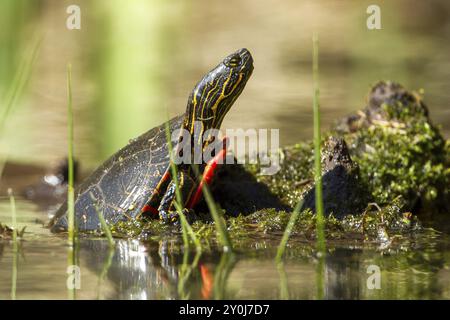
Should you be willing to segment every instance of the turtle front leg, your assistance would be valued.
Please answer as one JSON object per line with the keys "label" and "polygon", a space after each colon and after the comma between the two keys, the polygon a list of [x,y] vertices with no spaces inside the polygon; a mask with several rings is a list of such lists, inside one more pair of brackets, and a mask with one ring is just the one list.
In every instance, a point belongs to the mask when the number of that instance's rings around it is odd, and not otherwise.
{"label": "turtle front leg", "polygon": [[[174,222],[178,220],[178,214],[175,206],[176,196],[176,182],[172,179],[160,203],[158,210],[160,219],[164,221],[169,223]],[[185,208],[189,200],[192,196],[194,190],[196,186],[195,182],[189,174],[189,173],[184,170],[179,170],[177,174],[177,178],[179,191],[182,199],[181,205],[183,209],[183,213],[188,214],[191,210]]]}

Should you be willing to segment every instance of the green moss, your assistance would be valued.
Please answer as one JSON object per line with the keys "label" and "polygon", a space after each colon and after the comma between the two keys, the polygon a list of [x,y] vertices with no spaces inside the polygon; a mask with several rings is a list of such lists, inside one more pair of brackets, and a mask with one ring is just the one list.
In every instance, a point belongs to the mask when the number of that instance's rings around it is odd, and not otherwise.
{"label": "green moss", "polygon": [[[376,206],[370,204],[366,209],[362,215],[349,215],[342,219],[336,219],[332,214],[325,219],[325,232],[328,239],[341,239],[358,238],[372,240],[378,240],[380,229],[389,234],[399,235],[420,227],[417,218],[403,212],[405,202],[402,197],[398,197],[381,209]],[[260,233],[279,234],[285,229],[289,221],[290,213],[283,211],[279,212],[275,210],[263,210],[247,216],[238,218],[242,221],[238,224],[243,227],[252,225],[255,230]],[[292,234],[298,238],[307,239],[315,239],[316,235],[316,219],[314,214],[309,210],[305,210],[300,213],[299,218],[293,228]]]}
{"label": "green moss", "polygon": [[274,175],[256,175],[261,170],[257,164],[245,167],[256,176],[258,181],[266,184],[273,193],[280,198],[283,202],[292,207],[298,202],[298,200],[303,193],[310,188],[309,184],[314,179],[314,149],[312,141],[298,143],[280,150],[280,156],[281,160],[280,167],[280,171]]}
{"label": "green moss", "polygon": [[386,121],[376,122],[354,133],[345,135],[346,139],[350,146],[350,152],[353,160],[359,164],[363,182],[368,186],[375,201],[380,204],[387,204],[400,194],[406,200],[408,209],[413,209],[417,203],[431,210],[442,208],[449,197],[450,174],[449,167],[450,151],[449,144],[443,139],[438,130],[429,123],[427,117],[420,111],[412,112],[414,106],[404,105],[399,109],[399,103],[392,105],[383,104],[383,108],[388,114]]}
{"label": "green moss", "polygon": [[176,229],[172,226],[163,223],[157,220],[140,220],[133,219],[125,221],[121,221],[117,223],[111,227],[111,232],[113,237],[126,238],[135,238],[142,235],[144,236],[149,235],[148,236],[169,234]]}
{"label": "green moss", "polygon": [[[328,240],[352,240],[356,239],[370,241],[387,242],[421,228],[417,218],[402,210],[405,203],[403,197],[398,197],[382,209],[370,203],[362,215],[349,215],[343,219],[337,219],[332,215],[325,218],[325,233]],[[233,242],[238,247],[251,246],[256,238],[260,240],[266,238],[270,239],[277,238],[282,234],[288,223],[290,216],[289,212],[268,209],[259,211],[249,215],[240,215],[236,217],[229,217],[226,222],[228,231]],[[121,222],[110,228],[115,237],[139,238],[159,240],[171,238],[180,240],[181,234],[180,226],[168,225],[155,219],[148,221],[135,221]],[[305,210],[300,213],[299,218],[293,228],[291,238],[297,241],[311,241],[316,239],[316,217],[310,210]],[[218,245],[214,221],[199,220],[192,224],[192,229],[201,240],[203,245]]]}
{"label": "green moss", "polygon": [[[418,93],[407,91],[398,84],[381,82],[371,90],[369,106],[361,112],[365,116],[357,118],[358,128],[352,132],[341,133],[333,130],[323,136],[342,135],[347,144],[352,159],[359,167],[360,185],[369,190],[369,198],[380,205],[387,205],[397,197],[402,195],[408,210],[420,209],[429,213],[447,210],[449,206],[450,164],[450,143],[443,138],[438,129],[430,123],[427,110]],[[257,180],[267,185],[271,191],[292,207],[305,192],[310,190],[314,172],[313,165],[313,147],[311,142],[304,142],[282,149],[280,153],[282,160],[280,172],[272,176],[258,176]],[[259,170],[258,165],[247,167],[255,175]],[[376,90],[382,86],[387,93],[384,98]],[[380,100],[385,101],[378,106]]]}

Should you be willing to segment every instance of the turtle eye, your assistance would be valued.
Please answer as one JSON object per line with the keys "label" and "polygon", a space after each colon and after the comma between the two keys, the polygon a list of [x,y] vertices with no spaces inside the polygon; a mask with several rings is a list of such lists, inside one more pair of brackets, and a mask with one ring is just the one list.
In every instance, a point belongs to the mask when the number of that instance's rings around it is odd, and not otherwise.
{"label": "turtle eye", "polygon": [[225,65],[229,67],[236,67],[240,65],[241,61],[241,57],[238,55],[234,55],[226,60],[225,61]]}

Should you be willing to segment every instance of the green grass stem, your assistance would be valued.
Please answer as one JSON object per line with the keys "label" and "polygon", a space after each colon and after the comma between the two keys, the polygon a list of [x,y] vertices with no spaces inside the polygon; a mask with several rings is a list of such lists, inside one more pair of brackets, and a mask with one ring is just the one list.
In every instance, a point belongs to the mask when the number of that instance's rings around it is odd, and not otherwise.
{"label": "green grass stem", "polygon": [[16,300],[17,277],[17,264],[18,252],[17,229],[18,231],[17,221],[16,208],[15,199],[13,194],[12,189],[8,189],[8,192],[10,200],[11,213],[12,217],[13,239],[13,266],[12,270],[11,289],[11,300]]}
{"label": "green grass stem", "polygon": [[315,202],[316,212],[317,244],[317,248],[320,253],[324,254],[325,250],[324,219],[322,185],[321,158],[321,136],[320,117],[319,94],[319,66],[318,64],[319,56],[318,37],[315,33],[313,36],[313,85],[314,89],[313,102],[314,126],[314,147],[315,185]]}
{"label": "green grass stem", "polygon": [[222,300],[225,298],[227,281],[232,270],[237,260],[235,254],[232,252],[223,252],[219,263],[214,273],[214,277],[213,288],[214,299],[218,300]]}
{"label": "green grass stem", "polygon": [[279,273],[280,279],[280,300],[289,300],[289,292],[287,274],[283,262],[280,262],[276,264],[278,273]]}
{"label": "green grass stem", "polygon": [[202,253],[201,251],[197,251],[192,264],[188,264],[189,256],[189,251],[185,249],[183,256],[183,261],[179,271],[179,278],[177,286],[178,295],[181,300],[186,300],[190,298],[190,294],[186,292],[186,285],[189,278],[193,271],[197,266]]}
{"label": "green grass stem", "polygon": [[42,39],[38,39],[33,45],[29,53],[21,62],[18,69],[13,78],[11,86],[6,95],[4,102],[4,106],[0,112],[0,134],[2,133],[4,126],[9,115],[14,106],[17,102],[19,98],[22,94],[25,87],[30,77],[32,67],[35,61],[39,51],[41,45]]}
{"label": "green grass stem", "polygon": [[166,127],[166,137],[168,145],[168,151],[171,159],[170,164],[171,175],[175,184],[176,202],[175,200],[174,204],[179,216],[182,229],[182,235],[184,244],[187,249],[189,246],[189,237],[195,246],[197,251],[202,251],[201,244],[199,239],[188,222],[184,213],[183,212],[183,201],[181,193],[179,188],[178,175],[177,168],[174,162],[172,161],[173,157],[173,149],[171,140],[171,136],[169,124],[168,120],[165,125]]}
{"label": "green grass stem", "polygon": [[108,255],[103,264],[102,270],[100,274],[98,279],[97,292],[97,300],[101,300],[101,293],[102,283],[108,272],[112,264],[113,258],[115,253],[115,249],[110,244],[109,246]]}
{"label": "green grass stem", "polygon": [[73,153],[74,136],[73,133],[73,115],[72,82],[72,68],[71,64],[68,64],[67,69],[67,95],[68,121],[67,125],[68,135],[68,193],[67,197],[68,223],[68,241],[70,246],[73,246],[74,242],[75,232],[75,228],[74,195],[74,176]]}
{"label": "green grass stem", "polygon": [[[68,257],[68,266],[76,265],[76,247],[75,221],[74,198],[74,177],[73,154],[74,135],[73,134],[73,116],[72,93],[72,67],[70,63],[67,66],[67,116],[68,150],[68,190],[67,197],[68,231],[68,244],[69,248]],[[72,300],[76,299],[76,288],[68,288],[68,297]]]}
{"label": "green grass stem", "polygon": [[[219,212],[218,207],[214,200],[211,192],[208,185],[204,183],[202,190],[204,197],[212,217],[215,223],[216,230],[219,236],[219,241],[222,245],[225,252],[232,252],[233,248],[231,239],[227,229],[225,220],[223,216]],[[192,165],[193,170],[198,179],[200,182],[203,176],[199,173],[198,166]]]}
{"label": "green grass stem", "polygon": [[325,261],[325,254],[319,252],[318,257],[318,261],[316,273],[316,282],[317,294],[316,296],[318,300],[320,300],[324,299],[325,295],[325,271],[326,273],[325,266],[326,268]]}
{"label": "green grass stem", "polygon": [[[29,54],[22,60],[17,71],[14,76],[10,87],[6,94],[6,97],[0,101],[2,107],[0,110],[0,137],[2,136],[4,127],[9,116],[13,108],[17,103],[30,77],[32,67],[35,61],[39,51],[41,45],[42,39],[39,39],[32,47]],[[1,179],[3,171],[7,156],[5,155],[0,158],[0,179]]]}
{"label": "green grass stem", "polygon": [[317,299],[323,299],[324,295],[324,291],[325,262],[324,262],[326,250],[325,237],[325,230],[324,232],[325,223],[323,205],[322,183],[321,160],[321,136],[320,117],[319,94],[319,51],[318,38],[317,34],[313,34],[313,85],[314,89],[313,102],[314,124],[314,152],[315,156],[314,160],[315,170],[315,196],[316,218],[317,247],[318,257],[318,262],[316,275],[317,293]]}
{"label": "green grass stem", "polygon": [[287,244],[289,238],[292,232],[293,227],[294,227],[296,222],[297,222],[300,212],[304,202],[303,197],[297,204],[292,213],[290,217],[289,221],[283,234],[282,238],[278,247],[276,256],[275,260],[277,264],[281,263]]}
{"label": "green grass stem", "polygon": [[91,191],[90,196],[91,198],[94,203],[95,210],[97,214],[99,220],[103,231],[108,241],[109,246],[114,249],[115,243],[111,231],[109,227],[104,218],[103,214],[99,208],[97,204],[97,200]]}

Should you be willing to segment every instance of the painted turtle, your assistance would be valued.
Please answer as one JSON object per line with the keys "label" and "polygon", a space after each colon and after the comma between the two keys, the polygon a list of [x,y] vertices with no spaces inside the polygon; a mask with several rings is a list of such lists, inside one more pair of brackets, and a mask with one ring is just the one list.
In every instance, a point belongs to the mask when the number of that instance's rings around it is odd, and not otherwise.
{"label": "painted turtle", "polygon": [[[126,219],[138,218],[143,214],[168,220],[174,212],[175,182],[171,177],[166,128],[166,123],[148,131],[132,141],[113,155],[89,176],[75,191],[75,224],[79,231],[90,231],[101,229],[96,208],[101,212],[108,223],[113,224]],[[169,120],[170,133],[180,128],[190,132],[190,149],[199,148],[203,150],[213,142],[209,139],[198,140],[198,129],[202,135],[209,129],[219,129],[225,115],[242,91],[253,70],[253,59],[248,49],[240,49],[227,57],[199,81],[189,96],[186,113]],[[203,174],[204,180],[198,183],[191,166],[195,152],[192,152],[191,164],[187,163],[176,164],[177,168],[179,187],[185,208],[193,207],[198,202],[202,183],[209,182],[215,165],[200,164],[200,170],[204,169]],[[49,225],[54,232],[67,230],[67,203],[64,203],[51,220]],[[173,145],[180,150],[181,138]],[[217,161],[217,156],[212,160]]]}

